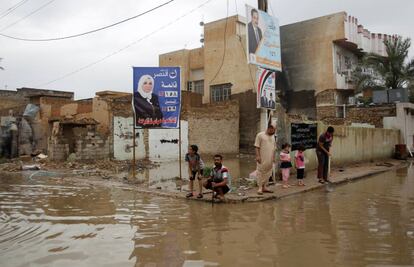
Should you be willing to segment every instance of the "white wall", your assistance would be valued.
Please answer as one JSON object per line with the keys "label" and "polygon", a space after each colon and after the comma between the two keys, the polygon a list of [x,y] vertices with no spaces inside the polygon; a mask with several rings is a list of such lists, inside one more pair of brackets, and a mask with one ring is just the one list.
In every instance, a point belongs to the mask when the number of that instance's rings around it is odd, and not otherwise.
{"label": "white wall", "polygon": [[[117,160],[123,160],[132,159],[133,155],[132,145],[133,145],[133,117],[126,118],[122,117],[114,117],[113,123],[114,131],[114,143],[113,147],[114,151],[114,158]],[[136,145],[135,149],[137,159],[141,159],[145,158],[144,133],[143,129],[136,129],[136,139],[135,143]]]}
{"label": "white wall", "polygon": [[414,124],[414,115],[411,114],[411,112],[414,112],[414,104],[410,103],[396,103],[396,109],[397,117],[384,117],[383,122],[384,128],[389,129],[396,129],[400,130],[401,136],[403,143],[407,144],[412,151],[414,148],[413,144]]}
{"label": "white wall", "polygon": [[356,18],[351,16],[347,16],[344,22],[345,32],[345,37],[349,42],[353,42],[357,45],[359,49],[361,49],[365,52],[371,52],[379,54],[383,56],[386,56],[385,46],[383,42],[385,38],[391,38],[391,36],[389,35],[384,36],[384,34],[379,34],[377,33],[373,34],[368,30],[362,27],[363,28],[357,29],[360,24]]}
{"label": "white wall", "polygon": [[[179,157],[178,144],[173,142],[176,140],[178,141],[179,131],[178,129],[149,129],[148,134],[149,134],[148,141],[149,149],[148,153],[151,160],[178,160]],[[114,117],[114,158],[117,160],[123,160],[132,159],[133,153],[132,146],[133,140],[133,118]],[[136,129],[136,159],[144,159],[146,154],[145,147],[144,129]],[[188,149],[188,121],[181,121],[181,129],[182,155],[185,155]]]}
{"label": "white wall", "polygon": [[[152,160],[170,160],[179,159],[178,143],[173,143],[179,139],[179,129],[149,129],[149,158]],[[188,150],[188,121],[181,121],[181,150],[183,156]]]}

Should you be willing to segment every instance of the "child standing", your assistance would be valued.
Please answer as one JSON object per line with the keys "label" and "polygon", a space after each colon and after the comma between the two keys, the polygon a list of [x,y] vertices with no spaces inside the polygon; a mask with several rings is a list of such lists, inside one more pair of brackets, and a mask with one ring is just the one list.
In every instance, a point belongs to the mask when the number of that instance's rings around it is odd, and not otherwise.
{"label": "child standing", "polygon": [[189,148],[188,152],[185,157],[185,161],[188,162],[188,167],[190,178],[189,188],[190,192],[185,197],[189,198],[193,196],[193,193],[194,181],[197,176],[199,188],[199,193],[196,198],[201,198],[203,197],[202,192],[202,185],[201,181],[203,173],[204,164],[199,154],[198,153],[198,146],[196,145],[191,145]]}
{"label": "child standing", "polygon": [[305,160],[304,153],[305,149],[303,145],[300,145],[295,155],[295,164],[297,172],[298,187],[299,186],[305,186],[305,184],[303,182],[304,175],[305,169]]}
{"label": "child standing", "polygon": [[290,174],[290,168],[292,167],[290,153],[290,145],[287,143],[286,143],[282,145],[282,150],[280,153],[280,159],[281,163],[280,166],[282,174],[283,184],[282,188],[285,189],[289,187],[288,181]]}

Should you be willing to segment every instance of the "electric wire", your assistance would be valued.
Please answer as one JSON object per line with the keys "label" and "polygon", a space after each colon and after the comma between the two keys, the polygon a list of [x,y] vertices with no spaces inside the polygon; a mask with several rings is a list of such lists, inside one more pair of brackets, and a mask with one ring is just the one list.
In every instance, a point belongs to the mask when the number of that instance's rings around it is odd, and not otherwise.
{"label": "electric wire", "polygon": [[61,37],[50,38],[38,39],[22,38],[4,34],[0,33],[0,36],[16,40],[34,42],[38,42],[55,41],[69,39],[86,35],[90,34],[110,28],[119,25],[128,21],[132,20],[149,13],[162,7],[167,5],[176,0],[169,0],[169,1],[150,9],[141,13],[109,25],[92,30],[85,32],[77,34]]}
{"label": "electric wire", "polygon": [[8,25],[1,29],[0,30],[1,31],[3,31],[7,29],[24,20],[33,15],[50,4],[57,0],[52,0],[44,4],[35,10],[31,12],[25,16]]}
{"label": "electric wire", "polygon": [[167,28],[178,21],[189,15],[195,11],[201,8],[213,0],[207,0],[198,6],[192,9],[188,12],[179,17],[172,21],[160,27],[148,34],[144,36],[139,39],[134,41],[123,47],[97,60],[77,69],[61,76],[48,82],[39,85],[37,86],[42,87],[53,83],[64,79],[98,64],[111,57],[123,51],[144,40],[158,32],[166,28]]}
{"label": "electric wire", "polygon": [[23,0],[19,2],[2,13],[0,15],[0,20],[2,19],[11,13],[15,10],[19,8],[19,7],[23,5],[27,2],[29,1],[27,0]]}
{"label": "electric wire", "polygon": [[211,85],[212,83],[216,78],[218,74],[222,68],[224,61],[226,53],[227,43],[227,37],[226,39],[227,31],[228,18],[229,6],[229,0],[227,0],[227,5],[226,18],[225,22],[224,37],[223,54],[220,66],[217,71],[213,78],[209,83]]}

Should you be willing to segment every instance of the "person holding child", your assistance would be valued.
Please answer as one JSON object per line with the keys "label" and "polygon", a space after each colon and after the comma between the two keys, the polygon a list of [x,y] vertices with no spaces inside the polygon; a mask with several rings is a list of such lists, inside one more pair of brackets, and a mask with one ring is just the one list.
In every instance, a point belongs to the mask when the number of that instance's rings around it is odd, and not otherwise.
{"label": "person holding child", "polygon": [[188,162],[188,168],[190,179],[189,188],[190,192],[185,196],[188,198],[193,197],[193,193],[194,181],[197,177],[199,188],[199,193],[196,198],[203,198],[202,189],[202,184],[201,180],[203,175],[204,164],[199,154],[198,153],[198,146],[196,145],[191,145],[189,148],[188,152],[185,157],[185,161]]}
{"label": "person holding child", "polygon": [[282,188],[284,189],[289,188],[288,180],[290,175],[290,170],[292,166],[291,162],[290,149],[290,144],[286,143],[282,145],[282,150],[280,153],[280,167],[282,174],[283,184]]}

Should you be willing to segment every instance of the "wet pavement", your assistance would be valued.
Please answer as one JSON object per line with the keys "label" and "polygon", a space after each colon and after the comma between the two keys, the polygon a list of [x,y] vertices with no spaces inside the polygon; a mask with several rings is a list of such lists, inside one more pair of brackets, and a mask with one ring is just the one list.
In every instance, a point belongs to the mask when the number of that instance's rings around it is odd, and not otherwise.
{"label": "wet pavement", "polygon": [[125,188],[80,184],[60,177],[39,177],[29,180],[27,176],[0,176],[0,266],[409,266],[414,264],[414,167],[410,166],[334,187],[330,190],[317,190],[279,200],[238,205],[207,205],[201,202],[152,196]]}

